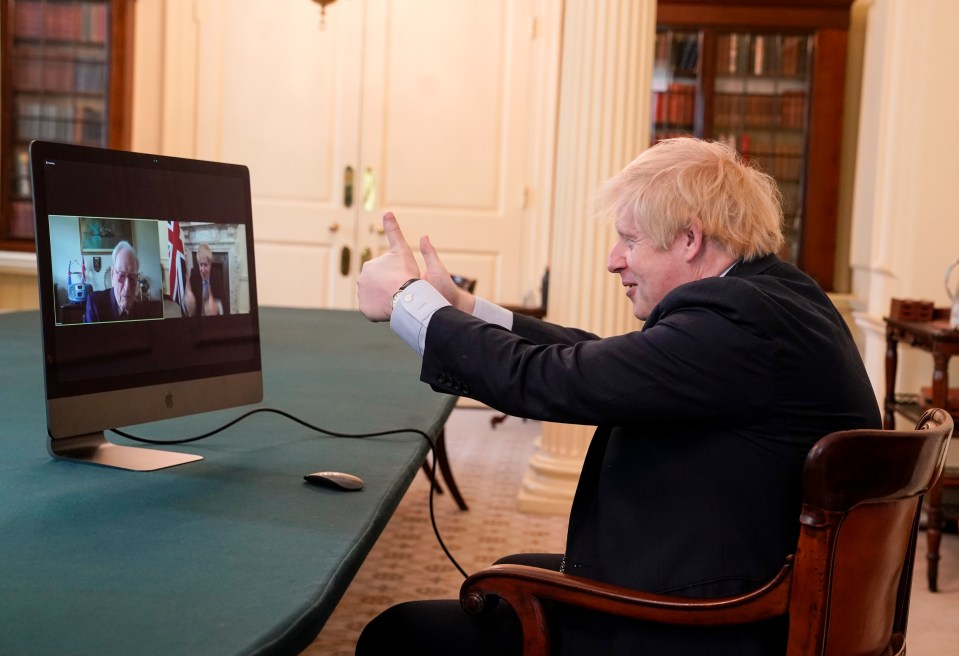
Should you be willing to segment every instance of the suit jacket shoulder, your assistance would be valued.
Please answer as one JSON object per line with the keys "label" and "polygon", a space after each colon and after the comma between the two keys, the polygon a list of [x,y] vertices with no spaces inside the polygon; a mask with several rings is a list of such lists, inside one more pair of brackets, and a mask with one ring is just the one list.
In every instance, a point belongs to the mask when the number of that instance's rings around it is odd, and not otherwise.
{"label": "suit jacket shoulder", "polygon": [[118,318],[118,314],[112,288],[108,288],[103,290],[95,291],[87,298],[87,304],[84,318],[84,322],[89,323],[109,321],[116,321]]}

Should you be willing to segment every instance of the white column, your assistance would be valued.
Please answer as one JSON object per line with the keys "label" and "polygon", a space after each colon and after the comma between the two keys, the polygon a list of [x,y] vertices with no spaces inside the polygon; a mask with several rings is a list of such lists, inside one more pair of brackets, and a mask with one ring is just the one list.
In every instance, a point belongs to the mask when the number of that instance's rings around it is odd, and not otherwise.
{"label": "white column", "polygon": [[[599,184],[619,171],[648,146],[656,0],[566,0],[565,8],[555,175],[554,214],[550,268],[549,320],[563,325],[580,327],[605,336],[640,329],[617,279],[606,271],[606,262],[613,235],[610,223],[593,218],[590,199]],[[569,510],[582,462],[594,428],[546,423],[518,495],[520,510],[549,513],[565,513]]]}
{"label": "white column", "polygon": [[[880,402],[884,394],[885,328],[882,317],[888,315],[891,297],[932,300],[938,306],[949,305],[943,279],[946,268],[959,256],[959,223],[956,219],[956,154],[959,150],[959,132],[952,128],[959,95],[952,64],[959,55],[959,44],[953,27],[959,23],[959,3],[949,0],[910,2],[903,0],[858,0],[857,7],[867,20],[855,187],[851,257],[855,303],[865,309],[855,317],[865,339],[863,358]],[[928,354],[901,347],[897,390],[916,393],[922,385],[931,385],[932,361]],[[959,361],[952,359],[950,377],[952,386],[959,378]]]}

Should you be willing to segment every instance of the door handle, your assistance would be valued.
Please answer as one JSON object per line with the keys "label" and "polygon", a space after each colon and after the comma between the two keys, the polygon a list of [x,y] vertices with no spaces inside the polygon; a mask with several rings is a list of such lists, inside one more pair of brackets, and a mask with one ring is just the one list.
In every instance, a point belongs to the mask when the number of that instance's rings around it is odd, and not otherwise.
{"label": "door handle", "polygon": [[344,207],[349,208],[353,205],[354,189],[354,172],[353,167],[348,165],[344,170],[344,178],[343,199]]}
{"label": "door handle", "polygon": [[374,171],[372,167],[366,167],[363,176],[363,209],[366,211],[374,211],[376,204],[376,180]]}
{"label": "door handle", "polygon": [[350,274],[351,266],[351,250],[349,246],[343,246],[341,250],[340,259],[340,271],[342,276],[347,276]]}

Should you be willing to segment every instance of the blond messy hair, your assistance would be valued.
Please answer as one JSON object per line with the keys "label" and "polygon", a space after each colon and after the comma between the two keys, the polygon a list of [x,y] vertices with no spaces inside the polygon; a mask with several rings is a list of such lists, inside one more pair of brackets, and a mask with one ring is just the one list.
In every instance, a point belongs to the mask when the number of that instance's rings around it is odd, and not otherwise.
{"label": "blond messy hair", "polygon": [[197,258],[199,262],[201,255],[205,257],[207,261],[212,263],[213,255],[211,248],[205,243],[203,243],[198,246],[197,251]]}
{"label": "blond messy hair", "polygon": [[720,143],[691,138],[675,138],[662,141],[648,149],[600,187],[596,199],[601,213],[615,217],[628,216],[661,249],[668,249],[677,235],[699,219],[704,236],[718,242],[730,255],[749,261],[779,251],[783,245],[781,195],[773,178],[744,162],[732,148]]}

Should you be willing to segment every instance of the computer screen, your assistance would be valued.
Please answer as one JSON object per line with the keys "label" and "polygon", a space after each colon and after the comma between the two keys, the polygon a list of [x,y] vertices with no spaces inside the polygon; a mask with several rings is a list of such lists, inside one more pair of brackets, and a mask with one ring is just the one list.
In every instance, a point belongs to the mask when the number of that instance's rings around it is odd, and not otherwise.
{"label": "computer screen", "polygon": [[54,455],[133,469],[153,469],[179,463],[176,458],[199,459],[192,455],[114,445],[103,438],[103,430],[262,401],[262,384],[249,174],[245,166],[38,141],[30,145],[35,218],[37,260],[50,452]]}

